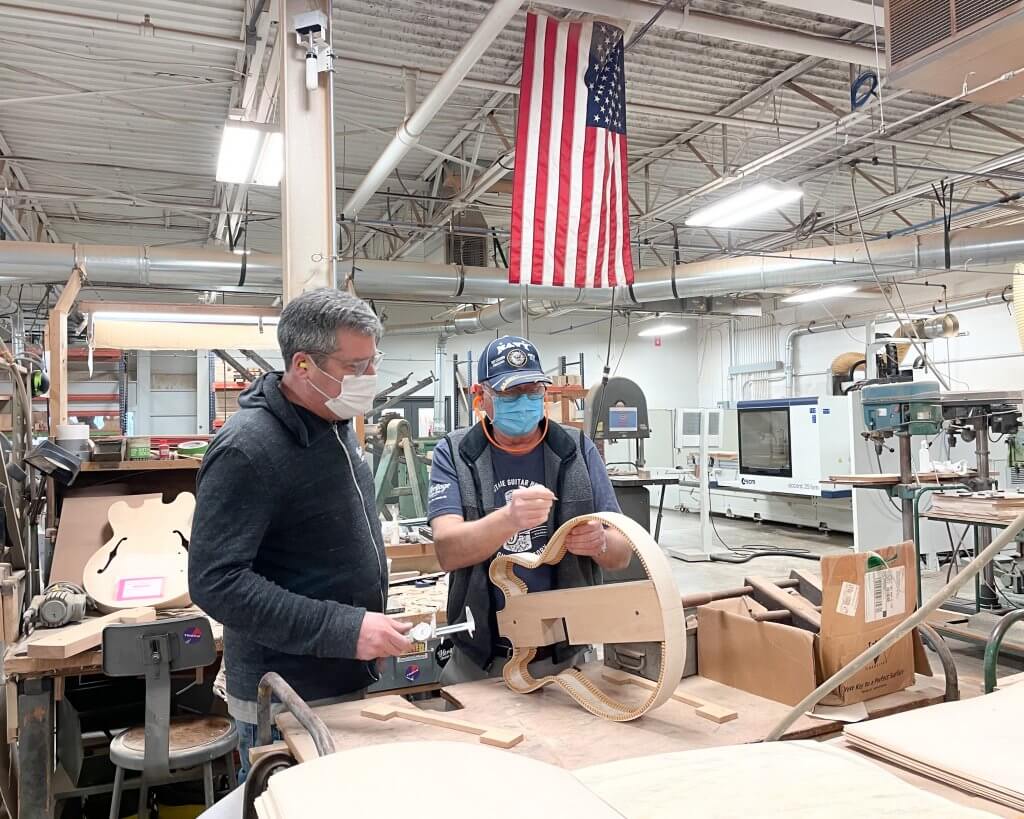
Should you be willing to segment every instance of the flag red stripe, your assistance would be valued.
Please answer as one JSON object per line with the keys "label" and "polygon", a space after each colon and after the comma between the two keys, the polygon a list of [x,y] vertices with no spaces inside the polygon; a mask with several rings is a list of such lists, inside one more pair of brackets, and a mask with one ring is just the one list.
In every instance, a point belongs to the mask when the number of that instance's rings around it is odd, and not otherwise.
{"label": "flag red stripe", "polygon": [[575,23],[570,25],[567,40],[563,99],[562,104],[563,108],[560,151],[558,203],[554,256],[554,267],[552,285],[563,286],[565,274],[565,256],[570,214],[570,193],[573,168],[572,153],[574,130],[578,125],[575,121],[575,112],[577,88],[577,76],[579,69],[579,43],[582,24]]}
{"label": "flag red stripe", "polygon": [[553,18],[547,18],[543,60],[543,84],[538,141],[537,179],[534,207],[535,220],[533,238],[531,283],[535,285],[543,284],[543,276],[546,221],[546,209],[549,171],[553,158],[550,153],[551,110],[553,103],[553,93],[558,22]]}
{"label": "flag red stripe", "polygon": [[610,137],[610,132],[604,130],[597,149],[603,152],[606,158],[600,187],[594,195],[600,199],[602,205],[595,262],[593,270],[593,280],[591,286],[597,288],[602,286],[603,273],[607,265],[608,257],[606,242],[608,238],[608,217],[609,203],[608,198],[611,164],[608,160],[607,141]]}
{"label": "flag red stripe", "polygon": [[594,193],[594,161],[597,129],[590,127],[585,127],[585,138],[582,183],[581,208],[575,286],[579,288],[587,287],[587,279],[586,275],[588,258],[588,251],[591,216],[591,204]]}
{"label": "flag red stripe", "polygon": [[537,17],[528,13],[524,49],[523,66],[521,78],[516,147],[516,160],[514,165],[513,194],[510,247],[509,281],[514,284],[520,283],[522,252],[522,222],[525,208],[524,197],[524,190],[526,171],[525,148],[529,141],[529,125],[536,39]]}
{"label": "flag red stripe", "polygon": [[620,189],[622,193],[622,230],[623,268],[627,285],[632,285],[634,281],[634,273],[631,249],[629,238],[629,210],[627,164],[628,160],[627,140],[625,134],[621,134],[618,141],[619,157]]}
{"label": "flag red stripe", "polygon": [[608,287],[615,287],[618,283],[618,277],[615,273],[615,255],[617,251],[618,225],[622,220],[622,215],[618,210],[617,202],[620,192],[617,185],[621,175],[618,171],[618,134],[608,132],[608,138],[611,148],[611,183],[609,187],[610,193],[607,204],[608,211],[611,216],[608,228],[608,273],[604,280]]}

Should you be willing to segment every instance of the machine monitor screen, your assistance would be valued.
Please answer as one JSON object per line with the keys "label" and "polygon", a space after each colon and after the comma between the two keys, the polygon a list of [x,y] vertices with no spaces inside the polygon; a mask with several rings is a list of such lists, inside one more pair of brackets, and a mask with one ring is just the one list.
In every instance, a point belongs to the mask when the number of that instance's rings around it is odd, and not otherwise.
{"label": "machine monitor screen", "polygon": [[634,433],[638,432],[638,409],[635,407],[623,407],[617,406],[609,408],[609,422],[608,427],[609,433]]}
{"label": "machine monitor screen", "polygon": [[789,407],[740,409],[738,413],[739,469],[741,474],[792,477],[792,464]]}

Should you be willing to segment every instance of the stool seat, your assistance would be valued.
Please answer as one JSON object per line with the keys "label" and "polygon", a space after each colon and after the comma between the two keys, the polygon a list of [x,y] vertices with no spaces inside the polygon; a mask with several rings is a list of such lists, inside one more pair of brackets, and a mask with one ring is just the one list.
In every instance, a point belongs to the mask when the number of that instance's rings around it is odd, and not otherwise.
{"label": "stool seat", "polygon": [[[217,716],[175,718],[171,720],[169,735],[169,768],[178,770],[195,767],[217,759],[232,752],[238,743],[237,731],[233,720]],[[140,771],[144,770],[145,742],[145,726],[136,726],[121,733],[110,742],[110,759],[115,765],[129,770]]]}

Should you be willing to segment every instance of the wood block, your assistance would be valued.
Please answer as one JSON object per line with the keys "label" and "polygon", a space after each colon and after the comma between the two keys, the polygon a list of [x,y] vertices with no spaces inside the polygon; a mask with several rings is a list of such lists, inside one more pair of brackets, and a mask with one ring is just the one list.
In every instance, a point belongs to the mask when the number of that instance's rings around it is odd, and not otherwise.
{"label": "wood block", "polygon": [[542,646],[568,639],[572,645],[624,642],[656,642],[664,639],[664,625],[657,593],[653,582],[646,580],[542,592],[507,599],[506,606],[497,616],[500,632],[516,645]]}
{"label": "wood block", "polygon": [[114,612],[107,615],[87,620],[79,624],[58,629],[39,632],[42,636],[29,642],[26,647],[29,658],[54,659],[65,659],[99,645],[102,640],[103,629],[108,625],[120,623],[129,623],[134,624],[150,622],[156,619],[156,609],[144,607]]}
{"label": "wood block", "polygon": [[250,747],[249,754],[250,764],[253,764],[261,758],[272,753],[283,753],[290,754],[291,752],[286,742],[282,740],[267,745]]}
{"label": "wood block", "polygon": [[[736,711],[710,702],[677,689],[672,695],[673,699],[695,708],[695,713],[702,718],[718,724],[722,724],[738,718]],[[618,685],[632,685],[648,690],[652,690],[656,687],[656,683],[641,677],[634,676],[618,670],[609,669],[602,671],[602,677],[605,681]]]}
{"label": "wood block", "polygon": [[9,644],[16,642],[21,632],[21,621],[24,587],[26,574],[24,570],[19,570],[13,573],[8,572],[7,577],[0,581],[0,630],[0,638],[4,643]]}
{"label": "wood block", "polygon": [[419,723],[477,735],[481,743],[501,748],[512,748],[523,740],[523,734],[509,729],[487,727],[478,725],[454,718],[441,712],[424,711],[413,707],[401,708],[385,703],[380,703],[367,706],[360,711],[361,716],[383,721],[395,718],[400,718]]}

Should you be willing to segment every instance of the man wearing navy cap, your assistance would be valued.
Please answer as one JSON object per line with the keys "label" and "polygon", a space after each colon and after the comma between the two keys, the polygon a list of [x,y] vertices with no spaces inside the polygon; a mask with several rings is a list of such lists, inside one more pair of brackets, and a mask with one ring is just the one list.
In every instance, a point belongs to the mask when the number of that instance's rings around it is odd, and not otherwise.
{"label": "man wearing navy cap", "polygon": [[[536,347],[526,339],[507,335],[489,343],[480,359],[473,399],[480,423],[450,434],[434,449],[428,510],[439,563],[449,574],[448,618],[460,622],[468,605],[478,626],[473,637],[463,633],[453,635],[454,649],[441,681],[450,684],[499,676],[511,653],[511,644],[498,633],[495,613],[505,605],[501,594],[488,577],[489,564],[497,554],[539,552],[559,525],[582,514],[620,511],[604,464],[594,444],[583,433],[548,420],[544,411],[544,396],[551,379],[543,372]],[[568,554],[558,565],[515,570],[532,592],[600,584],[603,570],[625,569],[631,558],[631,547],[619,533],[593,521],[573,528],[566,541]],[[535,676],[553,674],[578,662],[585,647],[564,643],[540,649],[530,669]]]}

